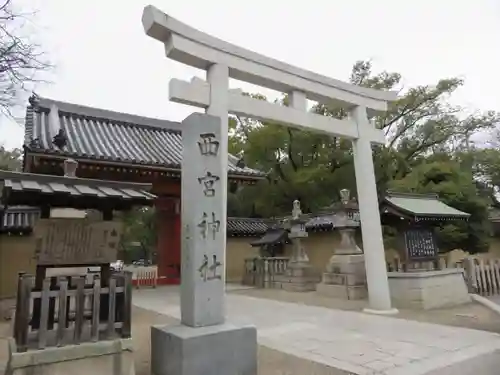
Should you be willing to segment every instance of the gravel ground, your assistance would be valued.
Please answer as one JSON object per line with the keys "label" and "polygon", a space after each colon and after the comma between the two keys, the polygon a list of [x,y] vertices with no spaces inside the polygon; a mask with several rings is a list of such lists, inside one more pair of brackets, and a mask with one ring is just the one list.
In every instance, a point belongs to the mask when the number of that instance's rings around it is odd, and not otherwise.
{"label": "gravel ground", "polygon": [[10,334],[10,323],[3,320],[2,320],[0,316],[0,375],[3,375],[4,369],[5,366],[8,358],[8,347],[7,338]]}
{"label": "gravel ground", "polygon": [[[258,346],[258,368],[259,374],[268,375],[349,375],[349,373],[323,365],[285,354],[262,346]],[[139,308],[133,306],[133,321],[132,332],[136,370],[136,375],[150,375],[150,325],[163,324],[161,325],[178,324],[177,320],[168,316],[160,314]],[[3,375],[3,366],[6,362],[8,353],[6,343],[6,339],[10,332],[10,324],[0,320],[0,375]]]}
{"label": "gravel ground", "polygon": [[[260,345],[258,348],[258,374],[264,375],[348,375],[349,373],[323,365],[279,352]],[[132,334],[134,344],[136,365],[136,375],[150,375],[150,326],[158,324],[175,324],[179,322],[176,319],[150,311],[134,307],[133,316],[133,329]]]}
{"label": "gravel ground", "polygon": [[[476,303],[471,303],[460,307],[422,312],[403,310],[395,318],[401,318],[426,322],[478,329],[500,333],[500,317],[486,308]],[[258,363],[259,375],[349,375],[346,372],[279,352],[260,345],[258,351]],[[133,340],[135,349],[136,375],[150,375],[150,326],[158,324],[177,324],[177,320],[165,315],[134,307],[133,312]],[[286,292],[279,290],[250,289],[229,292],[260,298],[266,298],[289,302],[346,310],[358,311],[367,305],[365,301],[349,301],[335,300],[317,295],[315,292],[301,293]],[[6,337],[10,332],[10,323],[0,321],[0,374],[2,374],[1,363],[7,359]]]}

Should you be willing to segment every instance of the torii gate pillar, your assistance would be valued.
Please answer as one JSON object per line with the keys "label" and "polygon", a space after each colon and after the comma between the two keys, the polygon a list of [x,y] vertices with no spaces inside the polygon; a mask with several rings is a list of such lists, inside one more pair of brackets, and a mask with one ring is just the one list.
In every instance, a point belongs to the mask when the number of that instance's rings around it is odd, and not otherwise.
{"label": "torii gate pillar", "polygon": [[[384,250],[379,208],[371,144],[369,139],[361,137],[353,142],[353,150],[355,173],[359,207],[367,283],[369,295],[369,307],[366,312],[385,314],[397,313],[396,309],[391,308],[391,304]],[[370,125],[365,108],[357,107],[349,113],[353,120],[362,127]]]}

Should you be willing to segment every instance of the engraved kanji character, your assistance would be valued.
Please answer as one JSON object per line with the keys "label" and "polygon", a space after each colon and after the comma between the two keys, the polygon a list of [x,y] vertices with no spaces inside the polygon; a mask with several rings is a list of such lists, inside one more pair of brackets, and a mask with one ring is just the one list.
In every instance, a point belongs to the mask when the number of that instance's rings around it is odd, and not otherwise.
{"label": "engraved kanji character", "polygon": [[198,273],[199,271],[200,275],[204,280],[205,281],[207,281],[207,275],[208,259],[207,255],[204,255],[202,264],[198,269]]}
{"label": "engraved kanji character", "polygon": [[221,262],[217,260],[217,256],[214,254],[213,256],[212,263],[209,268],[209,269],[212,273],[212,275],[208,277],[208,280],[218,279],[220,280],[222,279],[220,274],[217,274],[217,268],[222,266],[222,262]]}
{"label": "engraved kanji character", "polygon": [[208,197],[213,197],[215,194],[214,184],[220,179],[218,176],[214,175],[210,172],[207,172],[205,176],[203,177],[199,177],[198,180],[200,184],[203,183],[204,187],[204,195]]}
{"label": "engraved kanji character", "polygon": [[209,228],[212,232],[212,236],[215,241],[215,239],[216,233],[219,231],[220,227],[220,220],[216,220],[216,217],[214,212],[212,212],[212,220],[210,223],[208,220],[208,216],[205,211],[202,216],[202,221],[197,226],[201,229],[201,233],[204,239],[206,239]]}
{"label": "engraved kanji character", "polygon": [[200,134],[200,139],[201,139],[198,143],[199,148],[202,155],[211,156],[216,156],[218,152],[220,144],[215,138],[215,134],[213,133],[206,133],[204,134]]}

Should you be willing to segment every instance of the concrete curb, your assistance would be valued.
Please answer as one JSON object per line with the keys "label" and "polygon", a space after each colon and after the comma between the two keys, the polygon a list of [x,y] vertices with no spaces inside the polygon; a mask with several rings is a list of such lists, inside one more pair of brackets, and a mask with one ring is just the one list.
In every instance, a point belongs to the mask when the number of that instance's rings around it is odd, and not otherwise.
{"label": "concrete curb", "polygon": [[491,301],[486,298],[476,294],[469,294],[472,300],[488,308],[494,312],[500,315],[500,305],[497,304]]}

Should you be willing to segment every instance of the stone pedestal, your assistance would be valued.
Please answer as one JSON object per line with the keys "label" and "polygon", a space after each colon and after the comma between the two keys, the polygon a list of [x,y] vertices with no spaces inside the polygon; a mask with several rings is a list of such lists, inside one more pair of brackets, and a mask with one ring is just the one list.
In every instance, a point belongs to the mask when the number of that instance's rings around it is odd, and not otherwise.
{"label": "stone pedestal", "polygon": [[451,307],[470,302],[471,300],[463,276],[463,269],[446,269],[434,271],[389,272],[388,276],[392,302],[395,307],[422,310],[447,307]]}
{"label": "stone pedestal", "polygon": [[365,267],[364,254],[341,254],[332,256],[327,267],[327,272],[323,273],[322,282],[318,284],[316,289],[318,293],[330,297],[351,300],[363,299],[367,298],[367,293]]}
{"label": "stone pedestal", "polygon": [[257,332],[255,327],[238,327],[228,324],[221,324],[212,326],[194,328],[182,325],[163,327],[151,327],[151,367],[153,375],[257,375]]}
{"label": "stone pedestal", "polygon": [[6,374],[11,375],[24,375],[28,374],[51,375],[83,375],[94,374],[135,375],[132,339],[122,339],[103,341],[92,343],[84,343],[77,345],[70,345],[62,347],[50,347],[43,350],[32,350],[25,352],[18,353],[15,346],[14,340],[10,338],[9,345],[9,359],[7,365]]}
{"label": "stone pedestal", "polygon": [[316,285],[320,279],[317,271],[307,263],[297,262],[290,262],[284,275],[275,276],[275,283],[274,288],[281,289],[288,291],[301,292],[312,291],[316,290]]}

